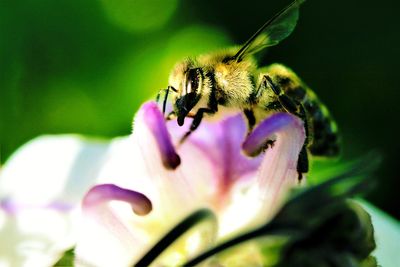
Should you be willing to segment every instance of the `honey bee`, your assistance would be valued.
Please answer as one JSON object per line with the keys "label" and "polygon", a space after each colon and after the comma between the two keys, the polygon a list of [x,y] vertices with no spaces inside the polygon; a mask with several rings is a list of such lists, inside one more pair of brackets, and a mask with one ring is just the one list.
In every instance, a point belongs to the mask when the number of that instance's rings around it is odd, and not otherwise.
{"label": "honey bee", "polygon": [[[198,128],[203,118],[216,119],[228,112],[242,112],[247,120],[249,133],[260,121],[273,112],[288,112],[297,116],[303,120],[306,134],[306,140],[298,158],[297,169],[300,178],[309,171],[308,153],[317,156],[333,157],[339,154],[339,144],[336,124],[325,107],[311,89],[307,87],[293,71],[280,64],[274,64],[264,67],[258,67],[253,55],[265,48],[276,45],[288,36],[295,28],[299,15],[299,7],[305,0],[295,0],[265,23],[243,46],[200,56],[196,58],[187,59],[177,64],[170,75],[169,85],[165,90],[163,110],[164,114],[169,93],[172,97],[173,111],[167,115],[166,119],[177,119],[177,123],[182,126],[187,116],[193,118],[190,129],[182,138],[181,143],[194,131]],[[160,96],[160,92],[157,97],[157,102]]]}

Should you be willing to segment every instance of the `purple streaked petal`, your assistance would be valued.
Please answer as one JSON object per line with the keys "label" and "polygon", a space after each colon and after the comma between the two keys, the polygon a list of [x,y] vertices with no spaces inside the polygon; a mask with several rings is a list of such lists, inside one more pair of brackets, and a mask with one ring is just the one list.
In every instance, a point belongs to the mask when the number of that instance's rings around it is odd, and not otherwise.
{"label": "purple streaked petal", "polygon": [[303,128],[303,123],[297,118],[287,113],[276,113],[263,121],[253,130],[242,144],[242,148],[245,153],[250,156],[254,156],[259,154],[264,147],[267,140],[274,134],[281,131],[285,128],[290,127]]}
{"label": "purple streaked petal", "polygon": [[305,132],[302,120],[294,115],[286,113],[277,113],[264,120],[248,137],[243,144],[243,148],[247,154],[253,155],[263,147],[266,140],[272,136],[276,139],[273,147],[268,149],[260,166],[257,179],[257,187],[263,204],[260,213],[260,218],[271,216],[273,212],[280,208],[280,204],[287,193],[293,186],[299,186],[297,168],[297,162],[300,151],[304,143],[305,137]]}
{"label": "purple streaked petal", "polygon": [[14,215],[21,211],[28,210],[35,210],[39,209],[48,210],[53,210],[61,212],[68,212],[72,210],[75,206],[75,204],[58,201],[54,201],[50,203],[45,205],[41,205],[28,203],[20,203],[7,198],[5,199],[0,200],[0,209],[4,210],[7,214]]}
{"label": "purple streaked petal", "polygon": [[145,215],[149,213],[152,209],[152,205],[150,200],[144,195],[138,192],[131,190],[122,188],[112,184],[101,184],[103,185],[98,185],[91,188],[84,198],[83,201],[83,209],[89,209],[95,206],[101,205],[111,201],[116,200],[126,202],[130,204],[134,212],[138,215]]}
{"label": "purple streaked petal", "polygon": [[[114,261],[118,262],[117,259],[123,262],[127,262],[136,251],[140,247],[145,245],[146,240],[141,239],[132,229],[132,225],[128,223],[130,217],[134,218],[136,216],[130,216],[126,207],[117,203],[113,206],[110,202],[114,200],[125,202],[129,204],[134,212],[138,215],[147,215],[152,209],[152,205],[149,199],[141,193],[134,191],[122,188],[112,184],[101,184],[93,187],[85,196],[82,203],[82,215],[79,230],[77,245],[75,251],[78,261],[86,262],[91,266],[111,266],[111,263],[104,264],[100,264],[101,260],[109,259],[108,255],[104,257],[99,257],[99,250],[102,253],[116,254]],[[118,212],[118,208],[123,208],[123,212],[124,216]],[[98,244],[99,239],[107,243]],[[147,216],[140,216],[139,218],[149,217]],[[122,264],[115,264],[120,266]]]}
{"label": "purple streaked petal", "polygon": [[168,169],[173,169],[177,168],[180,164],[180,157],[176,152],[165,124],[165,120],[160,110],[155,102],[146,102],[141,108],[137,116],[142,118],[142,122],[144,122],[154,137],[164,166]]}
{"label": "purple streaked petal", "polygon": [[116,253],[115,260],[117,265],[122,266],[117,260],[122,260],[126,261],[130,258],[129,251],[133,251],[143,244],[133,232],[130,225],[128,225],[124,219],[122,219],[115,208],[123,208],[128,218],[135,217],[129,213],[129,208],[119,203],[109,203],[114,200],[126,202],[131,206],[135,213],[142,214],[148,213],[149,208],[145,206],[150,203],[146,197],[139,193],[109,184],[103,184],[96,186],[89,190],[82,202],[82,216],[80,218],[77,237],[78,237],[75,253],[75,265],[102,266],[112,266],[110,262],[106,264],[100,262],[107,260],[110,254]]}
{"label": "purple streaked petal", "polygon": [[260,163],[260,158],[249,158],[244,156],[241,152],[241,148],[240,146],[246,136],[247,128],[242,115],[238,114],[224,119],[219,123],[210,123],[203,128],[204,133],[202,133],[202,140],[194,138],[193,143],[207,155],[213,157],[213,159],[222,169],[222,179],[232,182],[242,177],[246,174],[250,172],[256,171]]}

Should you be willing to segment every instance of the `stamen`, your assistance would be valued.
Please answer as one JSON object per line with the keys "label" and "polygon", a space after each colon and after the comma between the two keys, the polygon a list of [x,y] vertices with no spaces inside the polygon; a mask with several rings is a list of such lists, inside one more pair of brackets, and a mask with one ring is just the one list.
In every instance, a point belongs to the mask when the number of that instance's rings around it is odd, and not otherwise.
{"label": "stamen", "polygon": [[171,138],[165,124],[165,120],[163,116],[157,106],[154,102],[149,102],[142,107],[143,114],[142,114],[144,122],[154,136],[158,149],[160,153],[163,164],[167,169],[175,169],[180,165],[181,161],[179,156],[176,152],[171,140]]}
{"label": "stamen", "polygon": [[145,195],[135,191],[127,189],[122,188],[112,184],[100,184],[102,185],[97,185],[90,189],[84,198],[83,203],[83,208],[87,209],[96,206],[106,203],[110,201],[115,200],[126,202],[130,204],[134,212],[138,215],[145,215],[151,212],[152,208],[152,203]]}
{"label": "stamen", "polygon": [[293,116],[287,113],[278,113],[271,116],[260,123],[247,137],[242,146],[244,153],[250,156],[255,156],[259,154],[268,143],[271,139],[272,135],[282,130],[283,128],[296,126],[297,127],[303,127],[300,120]]}

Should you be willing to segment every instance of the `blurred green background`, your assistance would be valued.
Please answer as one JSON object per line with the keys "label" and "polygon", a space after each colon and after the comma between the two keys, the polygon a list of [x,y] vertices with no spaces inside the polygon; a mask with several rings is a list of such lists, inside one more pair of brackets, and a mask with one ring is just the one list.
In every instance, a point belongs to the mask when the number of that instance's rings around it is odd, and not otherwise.
{"label": "blurred green background", "polygon": [[[244,42],[252,34],[269,18],[289,2],[278,0],[248,0],[239,2],[202,0],[185,1],[181,0],[30,0],[18,1],[6,0],[0,2],[0,112],[1,163],[5,162],[11,153],[23,143],[36,136],[47,133],[80,133],[88,135],[111,137],[130,134],[132,118],[140,103],[154,96],[157,91],[167,85],[167,77],[175,62],[185,57]],[[330,109],[341,129],[344,142],[343,161],[355,159],[373,149],[379,149],[384,156],[384,161],[379,170],[375,189],[368,197],[372,202],[400,219],[397,197],[400,186],[398,171],[398,121],[395,116],[399,114],[397,73],[399,57],[398,2],[386,0],[378,1],[324,1],[308,0],[301,8],[300,20],[294,33],[277,47],[271,48],[262,60],[263,65],[280,61],[295,70],[303,80],[313,88]]]}

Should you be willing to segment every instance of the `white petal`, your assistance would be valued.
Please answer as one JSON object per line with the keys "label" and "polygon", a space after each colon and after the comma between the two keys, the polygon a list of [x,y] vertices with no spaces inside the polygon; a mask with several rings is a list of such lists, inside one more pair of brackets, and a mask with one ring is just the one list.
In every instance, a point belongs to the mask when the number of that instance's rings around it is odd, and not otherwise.
{"label": "white petal", "polygon": [[0,232],[0,262],[7,266],[30,266],[34,267],[49,266],[60,258],[64,250],[72,246],[74,242],[74,234],[73,229],[70,223],[72,214],[67,214],[53,210],[35,209],[22,211],[15,215],[10,215],[0,209]]}
{"label": "white petal", "polygon": [[73,221],[73,210],[79,203],[84,193],[95,181],[97,174],[107,150],[107,144],[100,142],[89,142],[75,135],[65,135],[61,136],[44,136],[33,140],[19,149],[6,163],[0,175],[0,211],[3,217],[0,229],[0,262],[12,266],[47,266],[54,262],[61,255],[62,251],[72,246],[74,242]]}
{"label": "white petal", "polygon": [[[163,117],[155,104],[150,102],[144,105],[135,117],[133,134],[130,138],[115,140],[110,147],[110,156],[100,172],[99,181],[111,183],[143,193],[153,202],[153,209],[151,213],[145,216],[137,216],[133,214],[131,209],[122,203],[110,203],[105,209],[99,210],[99,214],[93,216],[84,214],[80,238],[76,250],[78,262],[85,262],[99,266],[108,266],[116,264],[122,266],[128,265],[137,260],[169,230],[199,205],[198,189],[191,186],[191,177],[183,176],[182,165],[175,169],[168,167],[168,157],[173,155],[172,147],[160,147],[170,142]],[[180,255],[184,258],[186,252],[181,251]],[[192,166],[188,161],[186,170]],[[97,215],[104,216],[105,220],[100,219]]]}
{"label": "white petal", "polygon": [[6,163],[0,175],[0,198],[4,199],[7,198],[19,203],[29,203],[29,205],[46,205],[54,201],[62,201],[70,203],[78,203],[83,195],[93,183],[102,164],[107,151],[108,145],[101,142],[91,143],[77,136],[71,135],[45,136],[34,139],[19,149]]}

